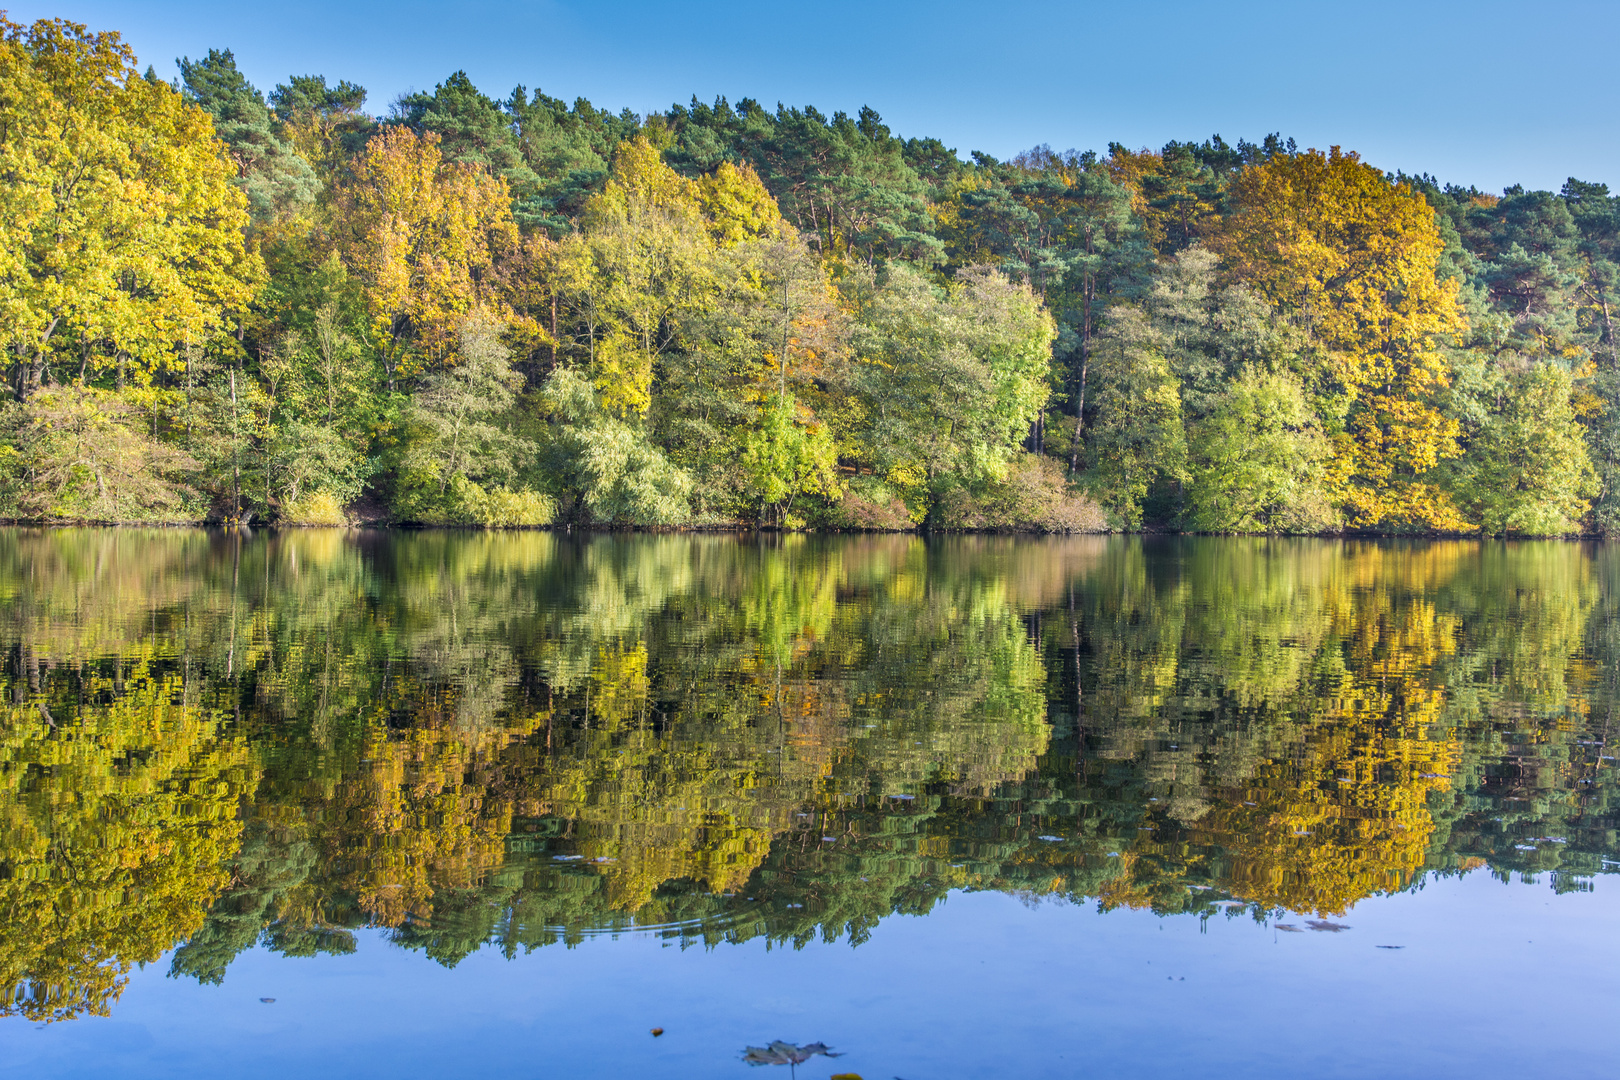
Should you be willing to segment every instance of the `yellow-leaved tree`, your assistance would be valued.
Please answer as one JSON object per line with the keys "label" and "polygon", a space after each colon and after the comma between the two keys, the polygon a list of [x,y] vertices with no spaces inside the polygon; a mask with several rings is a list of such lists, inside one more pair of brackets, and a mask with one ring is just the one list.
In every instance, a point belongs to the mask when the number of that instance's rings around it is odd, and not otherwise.
{"label": "yellow-leaved tree", "polygon": [[338,194],[339,218],[344,224],[340,245],[348,269],[359,279],[369,311],[372,337],[391,384],[449,356],[456,347],[462,322],[477,307],[505,320],[509,315],[496,269],[497,261],[521,247],[506,181],[479,166],[444,160],[437,134],[392,125],[373,138],[355,162],[351,179]]}
{"label": "yellow-leaved tree", "polygon": [[[674,346],[677,319],[714,291],[712,247],[703,216],[699,184],[676,174],[646,138],[639,138],[618,147],[612,174],[603,191],[587,202],[580,230],[553,247],[549,269],[556,291],[579,327],[578,343],[602,407],[620,417],[644,417],[650,407],[655,365],[659,357]],[[747,233],[745,217],[731,227],[739,239]]]}
{"label": "yellow-leaved tree", "polygon": [[714,172],[705,175],[697,181],[697,191],[711,234],[719,245],[728,248],[749,240],[778,238],[792,231],[783,219],[778,204],[752,167],[745,164],[740,168],[724,161]]}
{"label": "yellow-leaved tree", "polygon": [[1449,370],[1437,343],[1466,328],[1457,300],[1458,283],[1436,273],[1444,245],[1433,211],[1421,193],[1334,147],[1326,154],[1313,150],[1282,156],[1245,170],[1230,187],[1233,211],[1210,241],[1235,275],[1304,328],[1314,361],[1306,379],[1327,412],[1341,415],[1331,471],[1334,493],[1353,526],[1398,525],[1450,529],[1468,526],[1447,495],[1425,477],[1441,459],[1458,456],[1460,427],[1440,408],[1439,397],[1449,383]]}
{"label": "yellow-leaved tree", "polygon": [[116,33],[90,33],[82,24],[46,19],[25,27],[0,17],[0,336],[16,387],[26,396],[51,381],[112,370],[144,382],[156,369],[179,365],[186,348],[219,332],[249,302],[264,273],[262,263],[245,245],[246,199],[231,183],[236,170],[220,151],[209,116],[163,83],[139,76],[133,54]]}

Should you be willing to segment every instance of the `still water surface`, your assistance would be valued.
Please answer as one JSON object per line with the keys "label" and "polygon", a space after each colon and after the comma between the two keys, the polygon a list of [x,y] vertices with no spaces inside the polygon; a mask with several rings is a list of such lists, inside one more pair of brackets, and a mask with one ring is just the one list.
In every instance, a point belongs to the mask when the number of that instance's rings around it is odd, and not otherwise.
{"label": "still water surface", "polygon": [[545,534],[0,530],[0,1061],[39,1076],[750,1076],[791,1070],[744,1063],[744,1047],[822,1041],[844,1057],[811,1056],[796,1074],[883,1077],[1615,1075],[1611,1033],[1620,1004],[1620,789],[1614,758],[1620,685],[1620,550],[1596,545],[1243,540],[591,537]]}

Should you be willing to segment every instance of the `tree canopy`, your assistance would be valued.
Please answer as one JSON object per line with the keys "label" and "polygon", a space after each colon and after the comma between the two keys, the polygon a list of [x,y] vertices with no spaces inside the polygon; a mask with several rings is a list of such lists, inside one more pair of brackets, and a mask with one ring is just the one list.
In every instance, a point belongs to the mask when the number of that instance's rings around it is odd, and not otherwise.
{"label": "tree canopy", "polygon": [[[870,106],[849,114],[725,97],[637,115],[522,87],[488,96],[463,70],[370,116],[364,88],[342,78],[295,74],[265,93],[245,79],[228,48],[181,60],[175,87],[142,75],[118,34],[45,19],[4,26],[0,105],[0,307],[8,404],[0,413],[0,517],[20,519],[786,528],[1604,534],[1620,522],[1620,348],[1614,331],[1620,204],[1603,183],[1571,179],[1560,191],[1488,193],[1379,169],[1344,148],[1306,149],[1280,135],[1089,152],[1036,146],[1006,161],[895,133]],[[442,404],[478,398],[476,455],[453,433],[473,415]]]}

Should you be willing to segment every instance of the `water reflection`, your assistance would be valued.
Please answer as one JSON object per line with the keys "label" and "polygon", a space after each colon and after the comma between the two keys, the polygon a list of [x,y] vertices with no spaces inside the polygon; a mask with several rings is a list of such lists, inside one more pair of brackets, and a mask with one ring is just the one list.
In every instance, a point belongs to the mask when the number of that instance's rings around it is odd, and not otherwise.
{"label": "water reflection", "polygon": [[1365,896],[1480,867],[1503,876],[1553,870],[1555,887],[1574,890],[1616,863],[1613,734],[1619,640],[1617,554],[1568,544],[1383,543],[1237,540],[809,538],[561,537],[550,534],[294,532],[247,537],[197,532],[0,531],[0,911],[0,1011],[46,1020],[108,1012],[130,968],[173,949],[172,974],[217,983],[237,954],[261,941],[290,956],[353,951],[355,928],[385,926],[399,943],[450,965],[485,944],[510,953],[636,925],[700,941],[864,939],[886,914],[926,911],[951,888],[988,889],[1174,912],[1339,914]]}

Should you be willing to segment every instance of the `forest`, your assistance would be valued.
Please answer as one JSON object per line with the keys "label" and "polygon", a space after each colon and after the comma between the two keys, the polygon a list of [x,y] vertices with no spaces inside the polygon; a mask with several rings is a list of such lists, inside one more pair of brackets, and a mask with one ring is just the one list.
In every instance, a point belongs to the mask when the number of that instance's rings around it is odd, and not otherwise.
{"label": "forest", "polygon": [[1058,152],[1039,145],[1006,161],[891,132],[879,116],[720,99],[636,116],[523,88],[491,98],[460,71],[373,114],[357,84],[304,74],[264,91],[243,78],[229,49],[180,60],[174,85],[145,70],[118,34],[55,19],[24,26],[0,18],[0,366],[0,519],[35,522],[641,527],[952,531],[1605,535],[1620,527],[1620,351],[1612,318],[1620,264],[1620,200],[1602,183],[1571,179],[1558,191],[1485,191],[1378,168],[1344,147],[1304,148],[1281,136]]}

